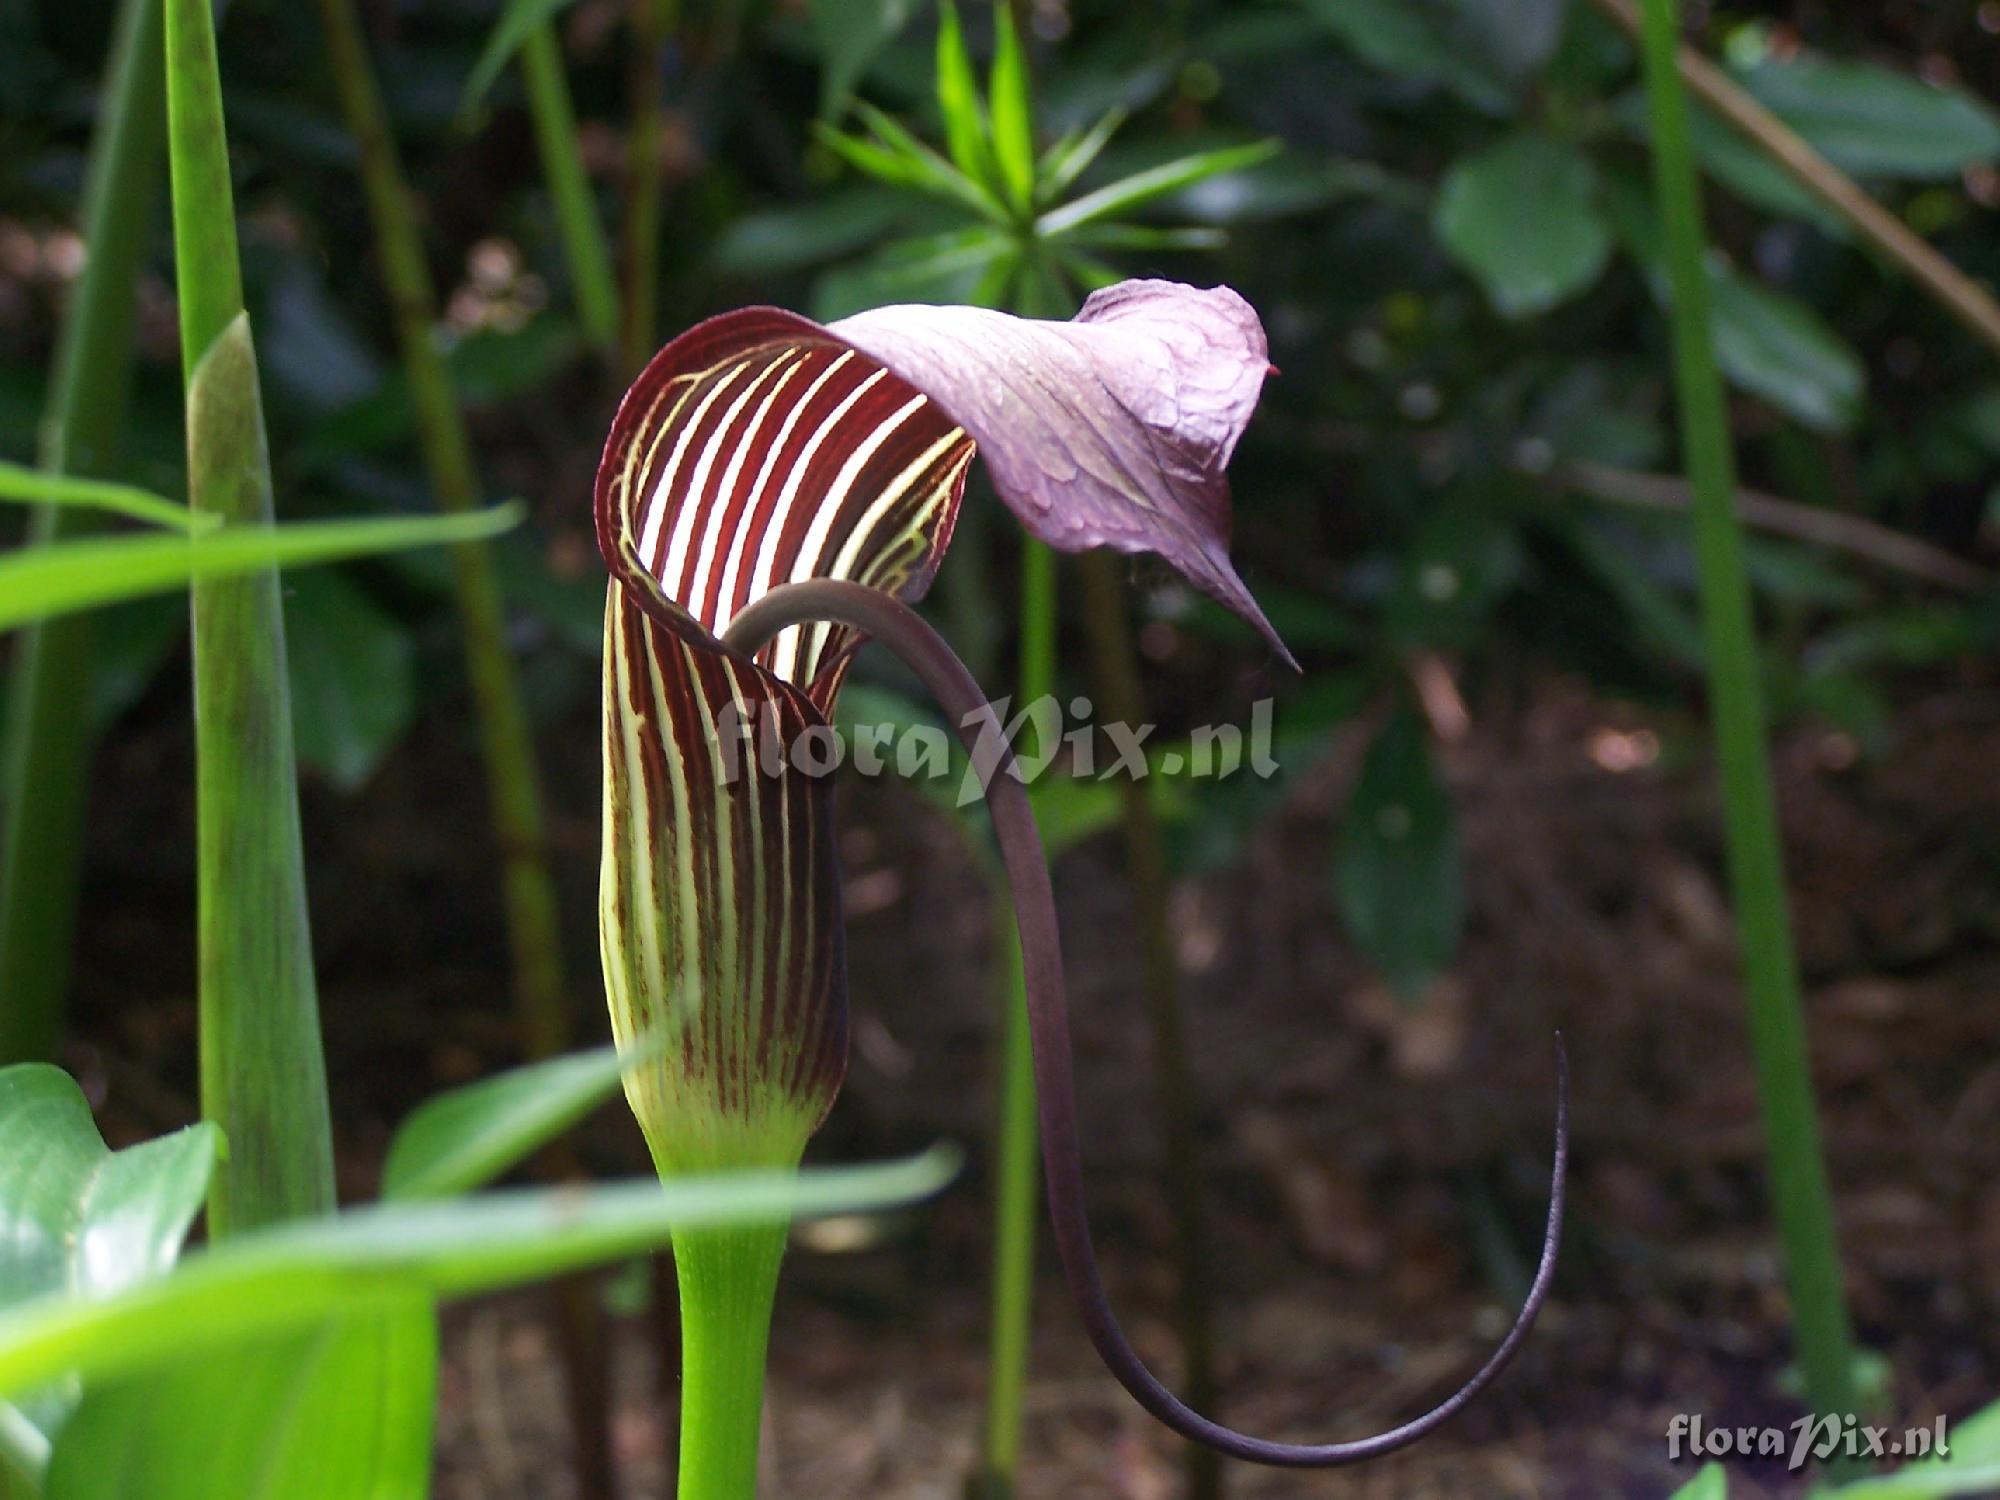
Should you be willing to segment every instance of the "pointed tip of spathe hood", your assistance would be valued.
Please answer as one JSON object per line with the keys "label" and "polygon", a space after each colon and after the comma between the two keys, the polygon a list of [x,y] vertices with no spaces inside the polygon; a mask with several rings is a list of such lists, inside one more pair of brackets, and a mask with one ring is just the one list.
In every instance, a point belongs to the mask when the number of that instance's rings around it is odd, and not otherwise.
{"label": "pointed tip of spathe hood", "polygon": [[1251,304],[1228,286],[1199,288],[1162,280],[1129,280],[1094,292],[1069,322],[1027,320],[984,309],[910,305],[879,308],[827,325],[827,332],[871,358],[942,407],[976,441],[1000,496],[1033,536],[1062,551],[1100,547],[1159,555],[1202,590],[1255,626],[1288,665],[1298,665],[1240,579],[1227,555],[1232,516],[1226,471],[1271,369],[1266,331]]}

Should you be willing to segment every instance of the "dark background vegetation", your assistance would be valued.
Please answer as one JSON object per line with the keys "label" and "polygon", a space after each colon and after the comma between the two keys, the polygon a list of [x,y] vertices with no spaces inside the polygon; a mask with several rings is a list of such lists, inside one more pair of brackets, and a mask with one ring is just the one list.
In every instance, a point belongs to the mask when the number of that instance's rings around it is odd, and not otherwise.
{"label": "dark background vegetation", "polygon": [[[1133,111],[1099,177],[1203,147],[1277,136],[1284,154],[1159,206],[1160,222],[1226,227],[1221,251],[1123,258],[1121,270],[1238,287],[1263,313],[1280,369],[1235,466],[1237,559],[1306,669],[1298,678],[1154,565],[1134,564],[1148,694],[1168,733],[1276,698],[1283,777],[1194,787],[1175,823],[1175,918],[1191,1008],[1232,1420],[1309,1437],[1361,1432],[1446,1389],[1519,1291],[1541,1206],[1555,1026],[1567,1031],[1578,1083],[1575,1224],[1555,1300],[1515,1375],[1445,1438],[1354,1477],[1240,1475],[1239,1494],[1666,1494],[1668,1417],[1779,1423],[1796,1415],[1721,869],[1685,517],[1618,503],[1639,476],[1673,475],[1676,449],[1633,55],[1589,5],[1548,0],[1119,5],[1042,0],[1028,9],[1045,130]],[[1818,1076],[1856,1316],[1896,1421],[1970,1412],[2000,1392],[2000,685],[1995,678],[2000,373],[1991,354],[1719,128],[1704,139],[1743,479],[1794,505],[1873,519],[1970,567],[1953,583],[1760,532],[1751,553]],[[417,1097],[517,1058],[490,844],[441,558],[415,555],[287,582],[310,873],[345,1191],[370,1189],[389,1128]],[[618,384],[583,346],[517,86],[505,77],[469,128],[454,119],[492,4],[371,4],[376,59],[423,211],[449,348],[491,493],[525,497],[533,520],[501,545],[514,635],[544,753],[580,1027],[603,1033],[593,968],[600,574],[588,522],[590,475]],[[749,301],[833,314],[883,300],[950,300],[969,288],[902,272],[884,244],[940,225],[927,207],[853,178],[811,133],[843,84],[920,125],[930,105],[929,8],[864,5],[835,26],[800,4],[689,4],[672,51],[662,331]],[[428,504],[354,167],[309,7],[237,0],[221,36],[247,268],[282,516],[422,509]],[[791,1275],[775,1345],[773,1494],[944,1495],[969,1461],[980,1386],[984,1180],[970,1177],[943,1205],[863,1249],[808,1242]],[[101,719],[71,1065],[128,1139],[195,1117],[184,608],[125,608],[78,700]],[[1706,49],[1974,276],[2000,281],[2000,124],[1975,101],[2000,89],[2000,5],[1710,6],[1694,18]],[[844,810],[857,1024],[853,1080],[815,1155],[851,1160],[984,1129],[992,978],[990,903],[956,824],[906,787],[854,784]],[[72,228],[110,7],[76,0],[0,9],[0,455],[31,455],[55,326],[83,253]],[[1169,1227],[1156,1183],[1138,970],[1115,836],[1087,838],[1060,865],[1100,1231],[1141,1346],[1171,1361]],[[447,1357],[441,1496],[559,1495],[562,1447],[541,1303],[482,1303],[458,1317]],[[1044,1296],[1025,1493],[1142,1498],[1175,1493],[1174,1449],[1098,1371],[1050,1284]],[[140,289],[145,357],[127,459],[135,480],[180,493],[178,360],[164,223]],[[615,223],[628,62],[621,5],[581,0],[561,20],[591,168]],[[1014,532],[978,492],[950,618],[987,681],[1005,683]],[[620,1449],[642,1476],[661,1453],[638,1280],[620,1280]],[[608,1110],[583,1139],[593,1167],[644,1170],[637,1133]],[[1066,636],[1066,685],[1085,686],[1081,638]]]}

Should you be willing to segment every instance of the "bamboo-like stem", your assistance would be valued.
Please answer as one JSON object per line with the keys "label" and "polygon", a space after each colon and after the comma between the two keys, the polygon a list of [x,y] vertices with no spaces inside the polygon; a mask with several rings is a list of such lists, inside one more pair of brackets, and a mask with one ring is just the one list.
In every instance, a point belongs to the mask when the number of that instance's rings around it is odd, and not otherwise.
{"label": "bamboo-like stem", "polygon": [[[456,597],[501,872],[516,1010],[525,1051],[535,1059],[563,1052],[572,1032],[565,991],[557,891],[547,852],[541,789],[532,734],[506,643],[502,600],[490,553],[482,544],[468,544],[452,551]],[[352,0],[319,0],[329,59],[348,124],[359,146],[362,176],[426,469],[439,506],[449,512],[470,511],[480,504],[480,486],[464,418],[433,335],[436,299],[393,136]],[[589,1277],[559,1282],[557,1302],[581,1492],[589,1500],[609,1495],[613,1485],[601,1315]],[[560,1173],[559,1159],[544,1166]]]}
{"label": "bamboo-like stem", "polygon": [[[1123,831],[1153,1049],[1154,1090],[1164,1153],[1168,1206],[1174,1222],[1178,1285],[1177,1310],[1187,1404],[1202,1411],[1214,1410],[1218,1394],[1209,1303],[1207,1237],[1195,1123],[1194,1089],[1187,1051],[1180,981],[1168,910],[1169,872],[1163,831],[1147,785],[1134,777],[1121,779]],[[1124,603],[1120,568],[1116,555],[1099,549],[1079,556],[1086,633],[1090,644],[1098,721],[1137,725],[1145,720],[1144,700]],[[1185,1449],[1190,1500],[1213,1500],[1223,1492],[1223,1473],[1216,1451],[1192,1442]]]}
{"label": "bamboo-like stem", "polygon": [[[1002,1026],[996,1142],[992,1300],[988,1389],[979,1484],[983,1500],[998,1500],[1012,1494],[1019,1461],[1033,1306],[1035,1245],[1038,1215],[1036,1103],[1024,973],[1018,948],[1002,941],[1008,957]],[[1045,544],[1025,538],[1022,557],[1017,712],[1052,694],[1055,686],[1057,602],[1055,555]]]}
{"label": "bamboo-like stem", "polygon": [[[196,581],[192,590],[195,730],[199,1035],[203,1115],[220,1125],[231,1148],[214,1173],[206,1224],[212,1240],[275,1221],[331,1211],[334,1202],[331,1136],[306,899],[278,574],[269,570],[235,579]],[[175,252],[187,413],[190,504],[235,525],[270,525],[274,511],[256,366],[243,306],[229,161],[209,0],[168,0],[164,33]]]}
{"label": "bamboo-like stem", "polygon": [[1694,528],[1731,885],[1743,962],[1752,1043],[1777,1222],[1785,1252],[1798,1346],[1809,1402],[1823,1416],[1855,1413],[1851,1333],[1844,1299],[1841,1264],[1813,1095],[1767,748],[1757,649],[1739,530],[1731,503],[1736,475],[1725,398],[1712,347],[1710,294],[1699,188],[1677,55],[1679,40],[1676,0],[1646,0],[1643,52],[1657,194],[1670,282],[1674,354],[1684,461],[1693,490]]}
{"label": "bamboo-like stem", "polygon": [[[77,689],[90,670],[90,615],[80,614],[24,628],[16,644],[0,758],[0,1031],[0,1064],[50,1057],[57,1046],[72,960],[91,729]],[[78,223],[88,255],[62,328],[41,439],[40,462],[52,472],[107,475],[125,421],[133,361],[133,311],[139,267],[155,212],[165,126],[161,0],[121,0]],[[31,547],[78,534],[96,522],[80,507],[43,506],[29,523]]]}
{"label": "bamboo-like stem", "polygon": [[664,48],[678,17],[678,0],[632,0],[631,114],[628,128],[626,202],[623,242],[625,289],[620,361],[628,374],[637,372],[654,351],[658,316],[658,285],[662,203],[662,145],[664,130]]}
{"label": "bamboo-like stem", "polygon": [[[1771,158],[1785,172],[1852,226],[1864,241],[1911,276],[1943,309],[2000,355],[2000,300],[1918,235],[1697,50],[1676,40],[1673,58],[1679,76],[1697,99]],[[1635,37],[1641,36],[1644,20],[1635,0],[1593,0],[1599,10]]]}
{"label": "bamboo-like stem", "polygon": [[682,1336],[682,1389],[677,1500],[753,1500],[756,1493],[764,1380],[773,1301],[786,1238],[785,1224],[686,1231],[674,1236],[674,1262],[679,1278]]}
{"label": "bamboo-like stem", "polygon": [[519,52],[522,74],[545,177],[552,197],[579,318],[590,343],[607,356],[618,348],[618,294],[612,260],[578,142],[575,115],[554,24],[545,22],[530,31]]}

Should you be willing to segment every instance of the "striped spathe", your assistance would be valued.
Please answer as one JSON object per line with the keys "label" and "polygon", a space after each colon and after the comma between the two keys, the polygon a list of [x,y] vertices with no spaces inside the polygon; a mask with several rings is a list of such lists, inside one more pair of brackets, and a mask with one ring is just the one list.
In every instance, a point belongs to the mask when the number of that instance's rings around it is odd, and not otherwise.
{"label": "striped spathe", "polygon": [[974,453],[984,453],[999,496],[1034,535],[1066,551],[1098,546],[1157,553],[1281,645],[1228,560],[1229,498],[1224,470],[1269,368],[1262,326],[1235,292],[1135,281],[1095,294],[1070,323],[1036,322],[971,308],[888,307],[825,326],[777,308],[746,308],[696,325],[657,354],[622,401],[604,450],[594,490],[597,538],[611,573],[604,665],[605,836],[599,926],[614,1028],[622,1044],[664,1027],[674,1039],[662,1063],[628,1074],[627,1092],[664,1171],[795,1160],[840,1086],[848,1046],[830,781],[796,770],[793,752],[807,735],[823,734],[857,637],[846,627],[814,622],[784,629],[750,659],[727,650],[719,638],[748,605],[784,583],[838,577],[911,600],[926,590],[947,547]]}

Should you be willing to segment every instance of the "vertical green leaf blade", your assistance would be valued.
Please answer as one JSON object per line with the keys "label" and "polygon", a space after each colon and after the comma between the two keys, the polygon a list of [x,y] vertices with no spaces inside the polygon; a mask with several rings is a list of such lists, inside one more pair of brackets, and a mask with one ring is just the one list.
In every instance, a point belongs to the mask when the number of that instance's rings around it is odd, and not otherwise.
{"label": "vertical green leaf blade", "polygon": [[1024,212],[1032,207],[1036,167],[1031,90],[1025,54],[1010,2],[1002,0],[996,6],[996,50],[991,70],[989,89],[993,142],[1001,184],[1010,203]]}
{"label": "vertical green leaf blade", "polygon": [[421,1500],[428,1492],[438,1359],[435,1317],[428,1297],[410,1290],[380,1311],[331,1319],[317,1327],[271,1336],[85,1389],[84,1400],[57,1436],[46,1485],[46,1500],[286,1500],[302,1496]]}
{"label": "vertical green leaf blade", "polygon": [[175,255],[184,378],[191,389],[197,366],[209,346],[244,309],[229,160],[211,7],[196,0],[166,0],[166,51],[168,139],[171,170]]}
{"label": "vertical green leaf blade", "polygon": [[990,190],[998,185],[985,109],[955,4],[950,0],[942,0],[936,52],[936,92],[950,156],[960,172]]}
{"label": "vertical green leaf blade", "polygon": [[[56,1044],[72,951],[88,745],[87,719],[76,711],[76,687],[91,668],[89,623],[80,619],[34,628],[17,643],[8,695],[4,744],[0,742],[0,996],[0,1062],[47,1056]],[[157,174],[164,134],[161,0],[121,0],[80,217],[80,232],[90,251],[62,328],[40,458],[48,470],[102,474],[124,424],[132,363],[134,290],[157,200]],[[89,517],[76,509],[49,509],[36,514],[30,540],[35,547],[88,529]]]}
{"label": "vertical green leaf blade", "polygon": [[[197,811],[198,972],[203,1113],[223,1127],[232,1149],[211,1193],[209,1231],[217,1238],[260,1223],[329,1211],[333,1203],[331,1138],[306,899],[282,616],[276,573],[197,582],[193,590]],[[197,509],[268,526],[273,506],[256,367],[247,317],[239,312],[196,365],[188,390],[189,491]]]}
{"label": "vertical green leaf blade", "polygon": [[1685,469],[1693,492],[1693,524],[1731,890],[1743,965],[1752,1053],[1766,1138],[1775,1217],[1785,1250],[1799,1359],[1812,1409],[1842,1419],[1857,1411],[1852,1332],[1811,1077],[1770,767],[1757,642],[1735,508],[1735,456],[1715,343],[1706,235],[1679,63],[1679,10],[1676,0],[1645,0],[1642,43],[1656,194],[1670,291],[1675,383]]}
{"label": "vertical green leaf blade", "polygon": [[1463,925],[1462,861],[1452,803],[1433,766],[1424,725],[1415,713],[1404,707],[1389,720],[1370,747],[1350,805],[1335,867],[1336,889],[1349,932],[1400,994],[1410,996],[1450,962],[1457,948]]}

